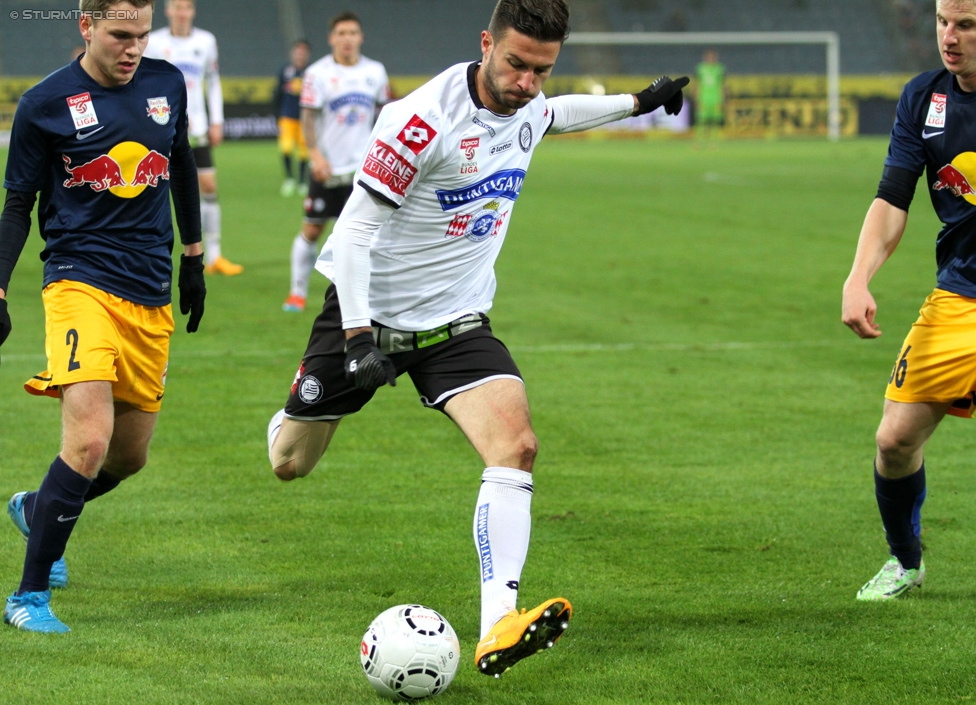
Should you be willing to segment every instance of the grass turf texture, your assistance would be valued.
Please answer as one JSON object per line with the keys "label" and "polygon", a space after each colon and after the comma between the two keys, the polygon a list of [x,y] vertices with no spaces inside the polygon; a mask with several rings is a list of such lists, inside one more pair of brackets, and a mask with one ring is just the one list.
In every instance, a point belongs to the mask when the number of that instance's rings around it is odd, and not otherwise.
{"label": "grass turf texture", "polygon": [[[301,218],[299,199],[281,199],[279,162],[272,144],[228,144],[217,151],[227,257],[246,266],[239,278],[210,277],[206,312],[198,334],[185,334],[185,317],[177,316],[166,395],[147,469],[86,509],[67,550],[72,585],[53,599],[54,610],[74,631],[65,637],[38,636],[0,627],[3,703],[378,703],[359,668],[358,641],[372,617],[393,604],[419,601],[445,614],[459,633],[463,661],[442,703],[956,702],[976,696],[972,666],[976,536],[972,530],[971,424],[950,418],[929,445],[929,499],[923,514],[929,576],[923,589],[897,604],[858,604],[853,595],[887,558],[871,480],[873,439],[889,369],[934,277],[935,220],[922,188],[901,247],[873,283],[884,337],[861,342],[840,323],[840,295],[865,210],[874,196],[886,142],[729,142],[698,150],[689,142],[550,140],[539,148],[499,263],[493,326],[522,366],[539,437],[532,549],[521,581],[524,607],[561,593],[575,604],[572,626],[556,648],[522,663],[498,682],[479,675],[471,661],[478,630],[478,565],[471,538],[471,518],[482,464],[449,420],[420,406],[408,379],[382,391],[360,415],[344,421],[323,464],[306,480],[284,485],[271,476],[266,457],[265,423],[285,399],[317,308],[284,315],[290,245]],[[58,404],[24,394],[21,382],[44,367],[38,236],[32,236],[10,286],[14,333],[4,346],[0,382],[0,497],[38,485],[60,442]],[[10,525],[0,532],[0,572],[8,594],[19,582],[24,543]],[[327,282],[316,274],[311,301],[319,300]]]}

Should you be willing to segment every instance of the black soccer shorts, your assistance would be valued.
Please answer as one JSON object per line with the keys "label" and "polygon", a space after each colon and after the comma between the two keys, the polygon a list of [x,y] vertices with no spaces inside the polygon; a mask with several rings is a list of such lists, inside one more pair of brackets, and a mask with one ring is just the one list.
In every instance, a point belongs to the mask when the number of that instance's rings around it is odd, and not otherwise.
{"label": "black soccer shorts", "polygon": [[309,179],[309,190],[304,200],[304,209],[305,213],[304,222],[317,225],[322,224],[329,219],[338,217],[352,192],[352,184],[328,187],[321,182],[314,179]]}
{"label": "black soccer shorts", "polygon": [[[405,335],[409,340],[405,344],[403,335],[396,335],[398,353],[385,350],[396,367],[397,376],[407,373],[413,382],[423,405],[443,412],[445,404],[455,395],[495,379],[523,379],[505,344],[493,336],[488,318],[482,314],[461,319],[432,331]],[[376,393],[358,389],[345,376],[345,334],[341,324],[341,314],[335,286],[330,284],[326,292],[323,308],[314,323],[308,344],[285,407],[286,417],[307,420],[335,420],[359,411]],[[374,332],[391,330],[374,323]]]}

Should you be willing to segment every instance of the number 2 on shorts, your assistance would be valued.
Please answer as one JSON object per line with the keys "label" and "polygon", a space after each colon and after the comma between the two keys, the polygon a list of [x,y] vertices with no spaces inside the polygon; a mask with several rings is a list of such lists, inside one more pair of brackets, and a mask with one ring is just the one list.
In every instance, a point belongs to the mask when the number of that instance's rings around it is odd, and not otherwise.
{"label": "number 2 on shorts", "polygon": [[71,345],[71,352],[68,363],[68,370],[69,372],[77,370],[81,367],[80,363],[75,359],[76,355],[79,337],[77,331],[74,329],[68,329],[66,337],[66,345]]}

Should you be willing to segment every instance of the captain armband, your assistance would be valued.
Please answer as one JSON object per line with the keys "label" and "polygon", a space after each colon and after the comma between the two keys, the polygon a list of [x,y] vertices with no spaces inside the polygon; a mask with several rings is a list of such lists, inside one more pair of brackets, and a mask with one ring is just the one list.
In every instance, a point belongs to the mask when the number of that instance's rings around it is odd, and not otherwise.
{"label": "captain armband", "polygon": [[883,200],[896,207],[907,212],[913,199],[919,175],[910,170],[898,167],[885,166],[879,185],[876,197]]}

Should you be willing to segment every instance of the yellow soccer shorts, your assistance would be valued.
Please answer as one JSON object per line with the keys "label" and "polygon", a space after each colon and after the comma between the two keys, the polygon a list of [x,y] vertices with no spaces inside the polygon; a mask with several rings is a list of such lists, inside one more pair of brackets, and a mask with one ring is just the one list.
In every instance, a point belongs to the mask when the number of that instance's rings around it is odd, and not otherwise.
{"label": "yellow soccer shorts", "polygon": [[306,160],[308,156],[307,146],[304,137],[300,121],[296,119],[283,117],[278,119],[279,135],[278,140],[279,148],[282,154],[292,154],[296,146],[298,146],[299,156],[302,160]]}
{"label": "yellow soccer shorts", "polygon": [[976,391],[976,299],[965,297],[936,288],[927,298],[901,349],[892,371],[885,396],[892,401],[908,403],[928,402],[951,403],[948,413],[965,418],[972,418],[976,409],[973,396]]}
{"label": "yellow soccer shorts", "polygon": [[47,370],[26,381],[25,390],[32,394],[59,397],[61,386],[90,381],[111,381],[114,399],[146,412],[159,412],[164,391],[169,351],[169,342],[174,329],[171,306],[155,307],[136,304],[81,282],[62,280],[48,285],[42,293],[45,314]]}

